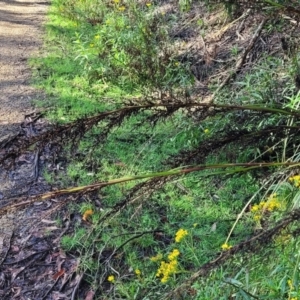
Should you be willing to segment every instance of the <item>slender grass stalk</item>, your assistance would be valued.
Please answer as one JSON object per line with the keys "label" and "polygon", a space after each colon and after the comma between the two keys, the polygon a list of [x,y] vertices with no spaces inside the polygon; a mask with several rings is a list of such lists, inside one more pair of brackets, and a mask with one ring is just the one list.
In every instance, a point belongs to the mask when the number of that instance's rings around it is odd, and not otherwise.
{"label": "slender grass stalk", "polygon": [[101,182],[97,182],[93,184],[82,186],[72,187],[42,194],[31,197],[29,200],[22,201],[22,198],[15,199],[14,203],[3,207],[0,210],[0,216],[11,209],[20,208],[35,202],[48,199],[54,197],[58,197],[63,195],[79,193],[85,193],[89,192],[109,186],[122,183],[127,182],[152,178],[160,178],[172,176],[178,176],[200,171],[216,169],[231,168],[236,168],[233,170],[229,170],[213,172],[211,173],[201,174],[198,176],[204,177],[223,174],[230,174],[249,171],[255,169],[267,167],[291,167],[300,166],[300,162],[272,162],[270,163],[235,163],[223,164],[201,165],[189,168],[180,168],[159,172],[129,176],[113,179],[107,181]]}

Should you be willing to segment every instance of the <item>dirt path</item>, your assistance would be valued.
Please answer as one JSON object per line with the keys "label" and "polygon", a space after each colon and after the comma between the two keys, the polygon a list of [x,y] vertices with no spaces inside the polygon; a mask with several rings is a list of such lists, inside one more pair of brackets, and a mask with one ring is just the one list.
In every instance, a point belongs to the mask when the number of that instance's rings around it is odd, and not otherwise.
{"label": "dirt path", "polygon": [[[28,64],[28,60],[41,46],[42,25],[44,20],[49,1],[45,0],[38,1],[34,0],[21,0],[17,1],[11,0],[0,0],[0,146],[4,144],[10,137],[17,133],[20,128],[20,124],[24,121],[24,116],[33,110],[31,102],[34,99],[38,99],[42,97],[30,84],[30,79],[31,73]],[[6,191],[13,187],[14,183],[5,178],[7,174],[0,169],[0,201],[4,196],[4,190]],[[28,175],[23,172],[24,178]]]}
{"label": "dirt path", "polygon": [[[49,1],[45,0],[35,1],[37,0],[0,0],[0,151],[5,148],[5,144],[10,138],[18,133],[21,129],[21,125],[24,120],[25,115],[34,111],[31,101],[34,99],[42,99],[43,95],[34,89],[30,84],[31,71],[28,65],[28,59],[39,50],[42,44],[42,27]],[[16,169],[8,171],[0,166],[0,203],[4,201],[8,196],[29,191],[34,174],[34,154],[29,153],[23,156],[21,163],[17,165]],[[16,213],[12,213],[0,218],[0,266],[7,257],[8,253],[11,248],[12,236],[14,234],[17,240],[25,234],[28,221],[25,214]],[[10,289],[14,280],[12,275],[4,265],[0,269],[0,299],[11,299]]]}
{"label": "dirt path", "polygon": [[48,6],[46,0],[37,1],[33,0],[21,0],[17,1],[11,0],[0,1],[0,92],[0,136],[2,137],[18,130],[20,122],[24,121],[24,115],[32,110],[31,100],[39,97],[36,91],[29,85],[30,74],[30,70],[27,63],[29,57],[41,47],[41,27],[45,18],[45,13]]}

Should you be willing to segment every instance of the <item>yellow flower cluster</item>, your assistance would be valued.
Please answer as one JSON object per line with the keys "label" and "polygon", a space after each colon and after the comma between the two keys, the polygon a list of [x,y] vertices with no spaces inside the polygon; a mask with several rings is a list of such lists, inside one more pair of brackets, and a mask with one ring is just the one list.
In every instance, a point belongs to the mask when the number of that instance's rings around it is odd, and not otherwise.
{"label": "yellow flower cluster", "polygon": [[109,275],[111,276],[108,276],[107,280],[112,283],[116,282],[115,281],[115,279],[114,275]]}
{"label": "yellow flower cluster", "polygon": [[[156,276],[157,277],[161,277],[161,281],[162,283],[166,283],[169,279],[171,275],[175,274],[177,272],[178,260],[177,261],[179,254],[180,256],[180,252],[178,249],[174,249],[168,254],[167,258],[167,262],[162,260],[163,256],[161,253],[157,254],[157,255],[150,258],[151,262],[159,262],[160,260],[160,265],[157,271]],[[180,229],[176,232],[175,237],[175,242],[178,243],[187,235],[188,235],[188,231],[183,229]]]}
{"label": "yellow flower cluster", "polygon": [[276,193],[273,193],[268,197],[266,201],[262,201],[258,204],[253,205],[251,209],[251,211],[254,215],[253,214],[253,218],[255,221],[259,221],[262,217],[262,215],[266,212],[271,212],[282,207],[282,203],[280,202]]}
{"label": "yellow flower cluster", "polygon": [[169,279],[171,275],[175,274],[177,270],[178,260],[177,262],[177,257],[178,257],[180,253],[178,249],[174,249],[168,256],[168,262],[162,261],[161,262],[160,266],[156,274],[157,277],[161,277],[162,275],[161,281],[162,283],[166,283]]}
{"label": "yellow flower cluster", "polygon": [[226,243],[224,243],[221,247],[223,251],[226,251],[232,248],[232,246],[231,246]]}
{"label": "yellow flower cluster", "polygon": [[168,260],[171,261],[176,260],[180,253],[178,249],[174,249],[168,256]]}
{"label": "yellow flower cluster", "polygon": [[176,233],[175,238],[175,242],[179,243],[187,234],[188,236],[188,231],[183,229],[179,229]]}
{"label": "yellow flower cluster", "polygon": [[300,175],[296,175],[289,178],[289,179],[292,183],[293,181],[293,183],[296,187],[300,187]]}

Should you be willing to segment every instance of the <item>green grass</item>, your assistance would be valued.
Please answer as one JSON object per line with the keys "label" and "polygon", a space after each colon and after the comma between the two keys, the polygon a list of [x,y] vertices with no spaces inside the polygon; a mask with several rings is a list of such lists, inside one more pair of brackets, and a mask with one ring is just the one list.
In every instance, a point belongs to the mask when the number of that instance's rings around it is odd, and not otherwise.
{"label": "green grass", "polygon": [[[255,232],[272,227],[275,222],[285,216],[297,201],[297,189],[274,168],[249,172],[209,176],[209,171],[174,177],[165,183],[158,180],[147,186],[147,182],[141,181],[108,186],[97,192],[83,196],[81,201],[68,208],[81,217],[90,209],[94,212],[85,220],[73,224],[75,234],[63,236],[60,247],[81,259],[79,270],[85,274],[84,279],[96,292],[97,299],[164,299],[206,263],[219,257],[223,243],[233,246],[251,237]],[[156,14],[155,9],[159,2],[149,4],[132,1],[100,1],[54,0],[47,25],[46,56],[33,60],[37,85],[49,95],[48,101],[37,104],[48,108],[48,118],[60,124],[126,106],[162,100],[154,95],[182,97],[193,88],[194,80],[189,70],[189,62],[178,61],[179,55],[174,41],[168,32],[170,26],[189,11],[192,1],[180,1],[171,15]],[[48,183],[59,182],[61,186],[84,185],[126,176],[172,169],[181,166],[199,164],[239,163],[260,160],[280,161],[284,149],[291,156],[291,152],[281,140],[271,154],[260,157],[266,146],[270,147],[279,141],[274,133],[257,140],[239,139],[240,135],[250,137],[260,130],[290,122],[292,117],[243,111],[220,112],[203,120],[196,113],[181,109],[165,117],[156,115],[168,110],[147,109],[124,117],[119,123],[111,117],[94,125],[81,139],[75,152],[67,140],[63,155],[67,163],[59,174],[43,173]],[[198,279],[185,290],[185,299],[297,299],[299,279],[294,264],[299,261],[298,238],[291,235],[292,227],[281,233],[278,240],[261,246],[258,250],[240,253]],[[240,76],[231,89],[222,91],[218,97],[218,103],[250,104],[289,107],[299,105],[299,96],[293,95],[293,77],[297,71],[295,61],[286,67],[280,58],[263,57],[250,71]],[[251,205],[258,204],[276,192],[283,206],[263,215],[262,220],[255,221],[251,206],[244,207],[251,198]],[[169,264],[168,256],[175,248],[180,251],[176,274],[171,272],[167,282],[163,284],[156,274],[162,260]],[[180,242],[175,242],[175,235],[180,228],[189,232]],[[238,135],[235,143],[221,143],[234,133]],[[241,216],[228,241],[228,236],[235,221]],[[162,254],[162,259],[155,262],[150,258]],[[114,275],[114,281],[109,282],[108,277]],[[201,156],[206,146],[208,150]]]}

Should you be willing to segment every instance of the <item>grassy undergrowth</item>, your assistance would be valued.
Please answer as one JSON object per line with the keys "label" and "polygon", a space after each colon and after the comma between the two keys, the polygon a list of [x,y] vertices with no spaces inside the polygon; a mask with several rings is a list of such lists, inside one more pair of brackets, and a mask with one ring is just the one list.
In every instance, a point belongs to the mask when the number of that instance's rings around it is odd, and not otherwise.
{"label": "grassy undergrowth", "polygon": [[[203,79],[207,74],[195,75],[196,58],[191,48],[184,49],[196,36],[189,37],[188,28],[207,34],[210,26],[204,22],[205,16],[221,10],[225,16],[226,12],[220,5],[207,7],[200,1],[169,2],[157,1],[54,0],[50,12],[47,27],[46,56],[33,61],[37,85],[49,94],[47,102],[37,104],[48,108],[48,117],[54,122],[66,124],[80,118],[135,105],[160,104],[149,109],[139,109],[110,117],[96,124],[83,135],[75,150],[71,142],[66,142],[64,154],[55,161],[60,172],[45,171],[45,177],[57,186],[85,185],[120,177],[204,164],[298,161],[298,137],[299,117],[244,109],[219,109],[214,111],[184,107],[183,103],[200,102],[204,96],[196,94],[199,81],[207,86],[207,93],[213,93],[222,82],[218,57],[206,67],[210,80]],[[272,168],[247,171],[227,168],[222,172],[202,171],[165,179],[157,178],[109,186],[99,191],[82,195],[79,202],[70,206],[69,210],[81,217],[72,230],[60,240],[62,248],[80,259],[79,269],[89,287],[82,290],[82,295],[89,289],[95,293],[95,299],[256,299],[299,299],[299,239],[296,225],[284,226],[274,236],[252,249],[244,249],[219,265],[204,272],[182,289],[178,290],[191,276],[234,246],[270,229],[279,221],[299,206],[299,198],[297,170]],[[251,105],[256,108],[297,109],[300,97],[294,84],[299,73],[297,49],[287,56],[281,53],[274,55],[258,47],[253,58],[232,83],[219,92],[214,100],[216,104]],[[241,50],[232,44],[232,48],[224,52],[221,65],[230,74]],[[276,25],[276,14],[265,26],[264,34],[270,39],[290,27],[279,17],[283,29]],[[229,14],[224,22],[232,24]],[[179,102],[184,108],[174,109]]]}

